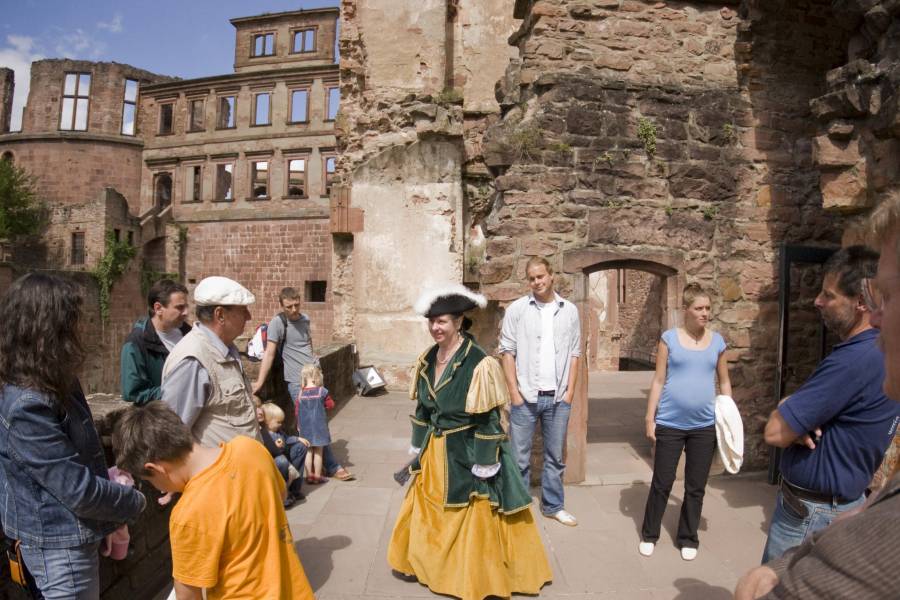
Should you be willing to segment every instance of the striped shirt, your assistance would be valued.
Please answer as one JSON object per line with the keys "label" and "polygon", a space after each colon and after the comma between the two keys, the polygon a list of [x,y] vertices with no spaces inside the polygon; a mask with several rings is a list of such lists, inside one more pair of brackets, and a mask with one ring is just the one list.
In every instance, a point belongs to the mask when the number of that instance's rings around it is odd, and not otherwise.
{"label": "striped shirt", "polygon": [[879,600],[898,597],[896,574],[897,566],[900,562],[900,474],[895,474],[876,497],[857,515],[836,521],[824,530],[815,533],[800,546],[790,551],[781,558],[766,564],[779,575],[779,583],[770,593],[762,597],[766,600],[817,600],[825,598],[844,598],[856,600]]}

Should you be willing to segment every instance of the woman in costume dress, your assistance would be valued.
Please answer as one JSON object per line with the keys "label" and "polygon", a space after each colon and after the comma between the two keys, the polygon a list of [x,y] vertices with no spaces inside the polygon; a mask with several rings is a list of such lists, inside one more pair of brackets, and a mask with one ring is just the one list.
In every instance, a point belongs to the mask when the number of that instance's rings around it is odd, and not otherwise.
{"label": "woman in costume dress", "polygon": [[536,594],[553,576],[530,509],[531,500],[510,452],[506,435],[501,426],[501,411],[509,398],[500,362],[485,353],[466,330],[470,322],[462,313],[487,304],[485,298],[457,285],[423,295],[415,305],[416,312],[428,318],[430,332],[436,343],[420,356],[415,366],[409,396],[416,402],[410,451],[419,453],[409,468],[414,477],[398,515],[388,550],[388,562],[395,571],[415,577],[433,591],[469,600],[481,600],[488,596],[508,597],[513,593]]}

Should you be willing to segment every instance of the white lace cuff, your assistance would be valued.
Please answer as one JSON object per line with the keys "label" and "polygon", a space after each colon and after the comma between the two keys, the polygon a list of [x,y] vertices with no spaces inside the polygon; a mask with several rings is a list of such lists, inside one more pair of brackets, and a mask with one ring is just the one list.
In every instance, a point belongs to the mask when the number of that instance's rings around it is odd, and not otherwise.
{"label": "white lace cuff", "polygon": [[421,452],[421,448],[413,447],[415,446],[410,446],[408,450],[408,455],[412,456],[416,456],[417,455]]}
{"label": "white lace cuff", "polygon": [[497,474],[500,469],[501,465],[499,462],[489,466],[485,466],[476,464],[472,466],[471,471],[475,476],[484,479],[489,478]]}

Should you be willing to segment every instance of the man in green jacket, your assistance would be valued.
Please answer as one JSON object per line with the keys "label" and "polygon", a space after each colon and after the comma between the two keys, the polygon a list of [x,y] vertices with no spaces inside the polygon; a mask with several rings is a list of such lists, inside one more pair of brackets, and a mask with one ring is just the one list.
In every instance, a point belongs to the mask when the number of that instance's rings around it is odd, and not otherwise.
{"label": "man in green jacket", "polygon": [[148,316],[138,320],[125,342],[121,352],[121,386],[123,399],[138,405],[143,405],[155,400],[161,399],[161,378],[163,366],[172,348],[192,328],[185,321],[188,314],[187,288],[181,284],[168,279],[162,279],[152,286],[148,294]]}

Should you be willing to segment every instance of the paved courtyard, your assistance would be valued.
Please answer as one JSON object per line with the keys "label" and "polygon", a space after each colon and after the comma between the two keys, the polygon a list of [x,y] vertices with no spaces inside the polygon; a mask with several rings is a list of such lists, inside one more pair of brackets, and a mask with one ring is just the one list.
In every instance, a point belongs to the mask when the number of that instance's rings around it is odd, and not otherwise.
{"label": "paved courtyard", "polygon": [[[654,556],[648,559],[637,554],[638,533],[649,483],[649,448],[640,433],[648,373],[592,374],[588,464],[590,485],[567,486],[567,508],[580,519],[578,528],[568,528],[538,515],[538,525],[554,571],[554,581],[541,592],[541,598],[715,600],[729,598],[740,574],[757,564],[762,553],[766,526],[775,493],[760,474],[711,478],[706,497],[699,557],[691,563],[683,562],[673,543],[682,488],[677,482],[664,523],[664,532]],[[320,486],[306,486],[307,500],[287,511],[298,551],[319,600],[383,599],[440,597],[419,584],[395,578],[386,562],[386,548],[404,492],[392,479],[392,473],[405,463],[410,431],[408,416],[413,406],[404,393],[393,392],[377,397],[355,397],[342,407],[329,423],[336,452],[359,477],[355,482],[332,481]]]}

